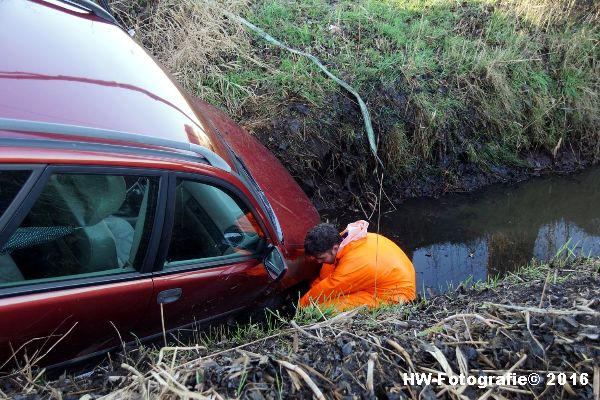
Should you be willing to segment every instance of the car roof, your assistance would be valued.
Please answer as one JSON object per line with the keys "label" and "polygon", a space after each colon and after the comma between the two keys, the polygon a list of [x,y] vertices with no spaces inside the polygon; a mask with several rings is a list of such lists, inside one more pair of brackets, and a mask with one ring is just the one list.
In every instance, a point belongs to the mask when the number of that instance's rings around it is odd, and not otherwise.
{"label": "car roof", "polygon": [[[54,0],[43,1],[4,0],[0,2],[0,37],[5,38],[0,44],[0,118],[41,123],[86,127],[92,129],[129,133],[156,139],[203,146],[229,161],[229,156],[211,128],[191,106],[186,96],[153,59],[119,27],[85,10]],[[82,140],[94,141],[93,134]]]}

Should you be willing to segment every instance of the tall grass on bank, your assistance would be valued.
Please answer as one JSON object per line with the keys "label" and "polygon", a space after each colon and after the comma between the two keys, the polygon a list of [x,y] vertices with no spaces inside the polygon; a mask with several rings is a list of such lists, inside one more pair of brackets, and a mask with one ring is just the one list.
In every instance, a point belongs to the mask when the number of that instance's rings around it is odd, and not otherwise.
{"label": "tall grass on bank", "polygon": [[[282,161],[296,174],[317,169],[322,177],[333,179],[337,169],[346,162],[344,153],[367,147],[358,116],[331,100],[342,96],[340,90],[308,61],[266,44],[223,16],[221,7],[240,14],[289,45],[313,53],[337,75],[357,88],[370,106],[389,177],[404,177],[445,170],[453,175],[453,166],[466,162],[488,171],[499,165],[526,166],[525,155],[537,151],[554,157],[565,149],[590,162],[600,158],[600,4],[591,0],[368,0],[331,2],[324,0],[263,0],[220,3],[206,0],[163,1],[145,4],[129,0],[119,0],[117,9],[136,30],[142,43],[161,59],[187,89],[228,110],[253,131],[286,143]],[[311,110],[300,131],[293,126],[274,129],[273,118],[295,117],[288,104],[304,103]],[[345,170],[356,169],[365,175],[368,168],[360,168],[360,157]],[[319,152],[305,146],[306,140],[320,144]],[[324,162],[323,148],[333,154]]]}
{"label": "tall grass on bank", "polygon": [[117,0],[111,3],[113,10],[128,29],[134,29],[136,39],[167,68],[184,88],[202,98],[214,102],[231,110],[239,109],[241,102],[245,97],[254,95],[251,88],[239,85],[227,79],[231,70],[243,70],[242,63],[261,63],[251,58],[250,39],[243,27],[228,20],[222,13],[223,9],[242,14],[248,12],[248,0],[215,1],[197,0],[170,0],[148,1]]}

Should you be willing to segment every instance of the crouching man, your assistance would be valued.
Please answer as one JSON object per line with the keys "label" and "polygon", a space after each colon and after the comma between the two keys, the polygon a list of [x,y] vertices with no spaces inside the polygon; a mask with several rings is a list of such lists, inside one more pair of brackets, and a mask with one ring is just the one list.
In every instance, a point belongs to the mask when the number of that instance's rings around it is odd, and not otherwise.
{"label": "crouching man", "polygon": [[300,300],[299,306],[306,307],[313,302],[325,308],[330,307],[342,311],[364,305],[376,307],[382,304],[407,302],[416,298],[415,270],[409,258],[396,244],[383,236],[367,232],[368,222],[360,220],[349,225],[340,235],[334,225],[323,223],[316,225],[307,234],[304,245],[306,254],[315,257],[318,263],[323,263],[320,274],[311,284],[311,288]]}

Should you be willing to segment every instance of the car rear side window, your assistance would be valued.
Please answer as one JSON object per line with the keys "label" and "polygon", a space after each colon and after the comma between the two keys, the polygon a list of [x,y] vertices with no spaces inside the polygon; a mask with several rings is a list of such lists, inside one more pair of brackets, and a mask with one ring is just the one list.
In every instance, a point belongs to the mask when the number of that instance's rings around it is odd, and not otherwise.
{"label": "car rear side window", "polygon": [[140,267],[152,226],[158,188],[158,177],[94,174],[52,174],[45,187],[20,225],[4,243],[0,244],[0,286],[45,282],[68,278],[78,278],[132,272]]}
{"label": "car rear side window", "polygon": [[209,184],[178,178],[176,188],[174,222],[173,231],[165,266],[169,268],[193,261],[199,261],[224,257],[255,254],[263,247],[265,235],[248,207],[229,191]]}
{"label": "car rear side window", "polygon": [[0,170],[0,216],[2,216],[15,197],[31,174],[31,171],[25,170]]}

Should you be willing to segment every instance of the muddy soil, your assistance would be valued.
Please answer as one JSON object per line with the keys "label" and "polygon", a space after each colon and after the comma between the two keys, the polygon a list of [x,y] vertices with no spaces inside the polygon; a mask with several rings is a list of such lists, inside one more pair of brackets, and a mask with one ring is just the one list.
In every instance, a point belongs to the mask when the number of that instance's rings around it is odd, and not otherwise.
{"label": "muddy soil", "polygon": [[[365,207],[375,204],[383,172],[383,187],[388,201],[396,205],[408,198],[423,197],[438,197],[444,194],[470,192],[495,183],[516,183],[547,173],[566,174],[576,172],[596,163],[596,157],[575,143],[564,144],[555,154],[540,149],[528,150],[519,155],[519,161],[499,163],[495,165],[483,165],[469,161],[468,146],[472,146],[478,131],[483,131],[485,124],[474,110],[457,110],[458,117],[444,127],[438,144],[434,146],[432,160],[426,163],[412,150],[394,149],[394,130],[401,126],[410,141],[417,135],[422,118],[401,83],[391,87],[377,86],[364,97],[368,103],[375,132],[379,142],[379,155],[383,161],[383,167],[377,164],[370,152],[360,110],[356,102],[344,94],[330,96],[323,107],[316,107],[294,98],[270,111],[269,118],[261,116],[265,111],[246,106],[240,122],[267,147],[272,151],[291,173],[319,210],[343,208],[360,203]],[[397,165],[397,151],[403,152],[403,156],[415,158],[415,164],[408,168]],[[485,145],[475,143],[475,147]]]}
{"label": "muddy soil", "polygon": [[[67,375],[50,382],[28,382],[26,376],[17,374],[3,379],[0,388],[5,395],[14,398],[96,399],[104,395],[111,399],[134,398],[220,398],[270,399],[289,398],[375,399],[498,398],[593,398],[599,394],[600,370],[600,278],[597,262],[543,270],[542,273],[511,275],[494,285],[483,288],[457,289],[453,292],[399,308],[375,311],[356,310],[301,327],[291,323],[267,337],[247,339],[245,344],[237,345],[225,340],[208,348],[191,351],[181,350],[174,359],[172,352],[166,352],[160,363],[150,351],[131,352],[78,377]],[[451,385],[447,382],[427,384],[403,381],[403,374],[412,372],[473,376],[529,376],[535,373],[541,378],[538,384],[504,384],[481,387],[477,385]],[[559,373],[565,373],[568,381],[561,384],[556,380]]]}

